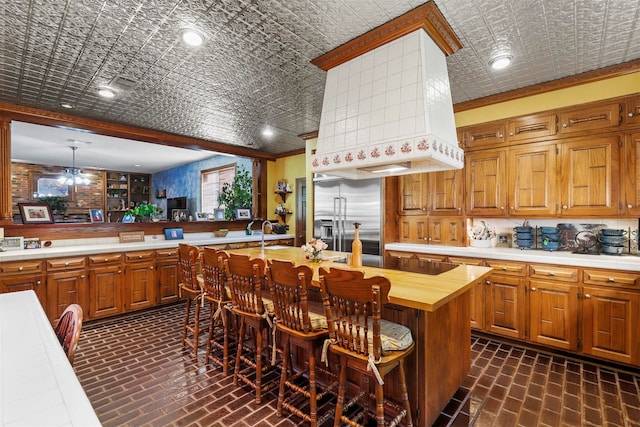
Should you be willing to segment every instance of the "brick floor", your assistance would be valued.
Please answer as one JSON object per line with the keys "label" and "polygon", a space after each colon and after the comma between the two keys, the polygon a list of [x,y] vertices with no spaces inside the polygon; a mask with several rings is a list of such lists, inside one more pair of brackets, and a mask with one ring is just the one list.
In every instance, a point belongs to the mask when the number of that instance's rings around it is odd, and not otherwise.
{"label": "brick floor", "polygon": [[[232,376],[224,376],[219,368],[204,362],[203,350],[196,362],[191,352],[182,349],[180,343],[183,305],[179,304],[102,321],[88,322],[84,326],[74,364],[74,368],[101,422],[106,426],[291,426],[301,425],[299,419],[287,414],[282,418],[276,416],[277,389],[266,394],[261,405],[255,405],[253,390],[232,385]],[[640,426],[640,376],[639,372],[548,353],[480,336],[472,336],[472,371],[434,424],[440,426]]]}

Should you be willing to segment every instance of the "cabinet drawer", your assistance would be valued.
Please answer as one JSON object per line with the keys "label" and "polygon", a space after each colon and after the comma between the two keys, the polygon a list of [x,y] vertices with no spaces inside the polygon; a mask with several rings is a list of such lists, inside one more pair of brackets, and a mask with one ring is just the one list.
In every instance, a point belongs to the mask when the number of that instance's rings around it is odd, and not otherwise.
{"label": "cabinet drawer", "polygon": [[559,118],[561,134],[569,134],[585,130],[589,130],[602,129],[619,125],[621,121],[621,107],[619,103],[583,108],[568,111],[560,114]]}
{"label": "cabinet drawer", "polygon": [[583,269],[583,284],[591,284],[609,286],[615,286],[636,288],[636,289],[640,288],[640,273],[628,272],[609,270],[601,270]]}
{"label": "cabinet drawer", "polygon": [[176,260],[178,256],[178,249],[166,249],[162,250],[157,250],[156,253],[157,260],[159,261]]}
{"label": "cabinet drawer", "polygon": [[463,132],[463,143],[465,149],[475,149],[489,147],[497,147],[506,144],[506,123],[493,123],[483,124],[467,128]]}
{"label": "cabinet drawer", "polygon": [[0,264],[0,272],[5,273],[26,273],[43,272],[43,265],[42,261],[21,261],[19,262],[12,262],[4,263]]}
{"label": "cabinet drawer", "polygon": [[546,137],[554,135],[557,133],[557,116],[554,114],[547,114],[545,115],[532,115],[510,120],[508,124],[508,138],[512,141],[517,141],[541,137]]}
{"label": "cabinet drawer", "polygon": [[51,259],[47,260],[47,270],[50,271],[70,269],[74,269],[83,268],[86,266],[86,257],[77,257],[75,258],[69,258]]}
{"label": "cabinet drawer", "polygon": [[483,264],[483,260],[481,259],[476,258],[454,257],[449,256],[447,261],[450,263],[461,265],[482,266]]}
{"label": "cabinet drawer", "polygon": [[125,254],[125,262],[129,263],[134,262],[140,262],[154,260],[154,251],[139,251],[137,252],[130,252]]}
{"label": "cabinet drawer", "polygon": [[579,279],[579,268],[564,267],[555,265],[541,265],[531,264],[529,267],[529,275],[531,278],[542,279],[551,279],[555,281],[572,282],[577,282]]}
{"label": "cabinet drawer", "polygon": [[495,272],[498,272],[502,274],[514,275],[518,275],[522,276],[526,275],[526,264],[520,263],[500,261],[498,260],[487,260],[486,265],[493,268]]}
{"label": "cabinet drawer", "polygon": [[447,259],[446,255],[438,255],[428,254],[416,253],[415,255],[418,260],[425,262],[423,261],[443,262]]}
{"label": "cabinet drawer", "polygon": [[110,264],[115,264],[121,262],[122,258],[122,254],[103,254],[101,255],[89,256],[89,265],[92,266]]}

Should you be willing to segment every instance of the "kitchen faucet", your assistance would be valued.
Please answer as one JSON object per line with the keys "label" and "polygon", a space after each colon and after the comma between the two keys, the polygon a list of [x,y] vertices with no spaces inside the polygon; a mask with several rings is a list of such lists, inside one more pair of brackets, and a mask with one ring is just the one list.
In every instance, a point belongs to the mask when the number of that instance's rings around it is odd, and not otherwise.
{"label": "kitchen faucet", "polygon": [[265,246],[265,225],[268,224],[270,228],[272,227],[271,224],[272,223],[268,220],[264,220],[261,226],[262,233],[261,240],[262,240],[261,243],[262,248],[266,247]]}

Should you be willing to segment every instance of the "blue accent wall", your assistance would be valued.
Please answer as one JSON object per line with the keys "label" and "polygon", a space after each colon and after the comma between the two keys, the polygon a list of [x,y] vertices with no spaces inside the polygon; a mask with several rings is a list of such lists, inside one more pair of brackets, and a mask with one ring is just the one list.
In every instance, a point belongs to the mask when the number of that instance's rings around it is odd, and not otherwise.
{"label": "blue accent wall", "polygon": [[[252,162],[250,158],[224,156],[220,155],[207,159],[163,171],[156,173],[152,175],[152,187],[153,194],[152,203],[155,203],[163,212],[166,218],[166,199],[168,198],[187,196],[187,208],[192,216],[196,212],[200,212],[201,205],[200,200],[201,191],[200,184],[201,171],[228,165],[235,163],[238,166],[243,166],[251,176],[252,166]],[[166,189],[166,198],[160,198],[157,198],[158,192],[164,189]]]}

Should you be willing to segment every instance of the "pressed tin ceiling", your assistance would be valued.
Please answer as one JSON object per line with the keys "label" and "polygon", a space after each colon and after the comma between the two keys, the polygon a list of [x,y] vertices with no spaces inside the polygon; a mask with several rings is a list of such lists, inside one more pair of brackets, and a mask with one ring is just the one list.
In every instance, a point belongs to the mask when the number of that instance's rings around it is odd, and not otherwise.
{"label": "pressed tin ceiling", "polygon": [[[0,1],[0,100],[7,102],[257,149],[276,154],[304,148],[304,142],[298,135],[318,130],[326,74],[309,61],[360,35],[424,3],[419,0],[7,0]],[[640,0],[434,0],[464,46],[447,58],[453,101],[459,103],[518,88],[640,59]],[[197,49],[184,46],[178,38],[184,27],[194,27],[205,35],[205,43]],[[492,55],[505,50],[514,56],[512,66],[496,72],[488,67]],[[114,100],[98,98],[97,89],[109,85],[120,91]],[[269,139],[260,134],[266,125],[275,132]],[[63,102],[74,105],[73,111],[60,107]]]}

